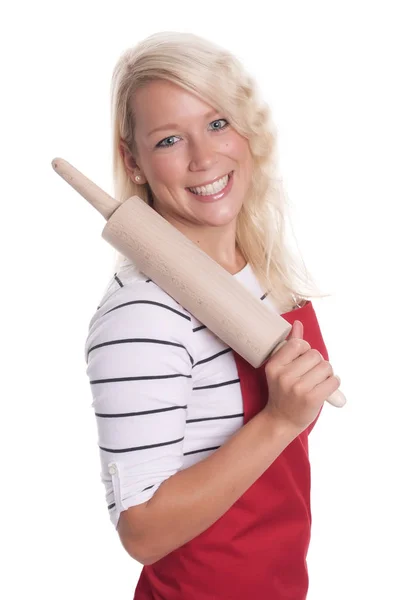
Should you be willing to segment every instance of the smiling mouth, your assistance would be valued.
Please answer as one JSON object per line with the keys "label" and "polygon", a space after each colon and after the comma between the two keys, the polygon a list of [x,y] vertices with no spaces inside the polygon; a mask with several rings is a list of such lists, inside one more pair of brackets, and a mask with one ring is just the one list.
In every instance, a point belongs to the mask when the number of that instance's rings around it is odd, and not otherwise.
{"label": "smiling mouth", "polygon": [[199,186],[190,187],[184,188],[196,195],[203,196],[207,196],[220,193],[222,191],[226,188],[234,172],[232,171],[222,176],[218,180],[211,184],[207,184]]}

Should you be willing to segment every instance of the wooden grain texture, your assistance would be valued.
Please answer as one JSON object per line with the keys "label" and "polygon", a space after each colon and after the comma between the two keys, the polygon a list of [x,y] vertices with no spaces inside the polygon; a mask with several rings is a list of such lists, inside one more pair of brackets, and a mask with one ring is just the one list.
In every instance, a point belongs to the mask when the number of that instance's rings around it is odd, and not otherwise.
{"label": "wooden grain texture", "polygon": [[130,260],[143,272],[230,347],[236,351],[255,368],[261,365],[279,342],[286,338],[292,326],[277,313],[275,313],[216,262],[137,196],[128,199],[116,210],[108,221],[102,233],[103,238]]}
{"label": "wooden grain texture", "polygon": [[[246,289],[241,283],[137,196],[131,197],[121,204],[109,195],[64,159],[56,157],[52,162],[53,169],[97,210],[102,214],[107,221],[102,233],[103,238],[122,254],[134,263],[144,273],[230,347],[238,353],[254,367],[258,367],[282,346],[291,329],[289,323]],[[337,389],[326,401],[340,408],[346,403],[345,396]]]}
{"label": "wooden grain texture", "polygon": [[103,190],[64,159],[60,158],[55,158],[52,162],[53,169],[70,185],[96,209],[107,221],[112,214],[121,204]]}

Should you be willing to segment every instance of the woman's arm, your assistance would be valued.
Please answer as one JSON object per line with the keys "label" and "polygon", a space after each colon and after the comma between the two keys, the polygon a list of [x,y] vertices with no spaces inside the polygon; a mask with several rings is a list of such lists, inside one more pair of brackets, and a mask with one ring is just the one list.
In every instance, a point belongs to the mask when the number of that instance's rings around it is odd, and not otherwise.
{"label": "woman's arm", "polygon": [[189,346],[193,335],[190,315],[154,284],[144,281],[132,281],[128,273],[122,273],[118,284],[111,284],[90,323],[85,348],[87,367],[86,372],[89,379],[97,428],[102,482],[105,488],[105,502],[111,521],[116,529],[121,513],[130,508],[139,507],[149,500],[163,482],[182,468],[184,462],[183,449],[187,416],[187,405],[192,389],[192,350]]}
{"label": "woman's arm", "polygon": [[118,531],[124,547],[133,558],[145,565],[155,562],[199,535],[219,519],[246,491],[274,461],[299,433],[277,422],[263,410],[241,428],[222,446],[211,455],[197,464],[179,472],[163,482],[152,498],[145,504],[130,508],[121,514],[118,526]]}

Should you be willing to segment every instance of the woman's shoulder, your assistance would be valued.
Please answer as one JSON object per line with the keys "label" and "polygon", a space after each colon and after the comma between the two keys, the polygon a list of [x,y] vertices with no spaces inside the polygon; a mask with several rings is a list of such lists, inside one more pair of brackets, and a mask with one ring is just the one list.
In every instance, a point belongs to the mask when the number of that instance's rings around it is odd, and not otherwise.
{"label": "woman's shoulder", "polygon": [[158,322],[166,323],[172,320],[177,321],[176,317],[180,317],[184,321],[191,322],[191,314],[154,282],[143,273],[132,263],[125,261],[110,278],[98,304],[97,308],[90,321],[89,330],[100,321],[104,321],[112,313],[118,314],[119,319],[127,318],[147,320],[154,324]]}
{"label": "woman's shoulder", "polygon": [[111,278],[96,310],[90,320],[85,341],[85,357],[89,355],[89,350],[95,346],[101,346],[108,343],[112,340],[146,340],[164,340],[170,350],[174,346],[191,347],[193,331],[192,326],[192,317],[183,307],[157,285],[142,274],[133,274],[119,269]]}

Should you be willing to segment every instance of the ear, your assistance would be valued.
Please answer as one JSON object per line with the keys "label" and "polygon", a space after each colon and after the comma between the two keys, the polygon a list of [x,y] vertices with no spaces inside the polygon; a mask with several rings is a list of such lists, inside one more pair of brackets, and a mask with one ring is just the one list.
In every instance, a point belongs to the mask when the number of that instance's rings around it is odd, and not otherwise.
{"label": "ear", "polygon": [[[120,154],[124,164],[126,172],[128,176],[136,185],[143,184],[147,182],[146,178],[144,174],[130,150],[126,142],[121,139],[118,146]],[[140,182],[134,179],[139,176],[140,178]]]}

